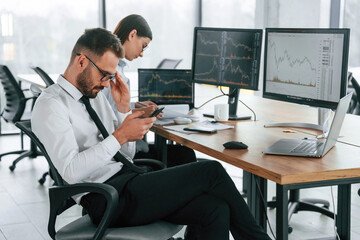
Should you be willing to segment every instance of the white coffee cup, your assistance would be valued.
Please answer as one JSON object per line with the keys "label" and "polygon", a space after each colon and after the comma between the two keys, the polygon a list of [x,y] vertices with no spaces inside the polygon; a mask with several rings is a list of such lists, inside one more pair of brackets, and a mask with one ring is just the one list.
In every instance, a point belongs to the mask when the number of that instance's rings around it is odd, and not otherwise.
{"label": "white coffee cup", "polygon": [[214,107],[214,119],[217,121],[227,121],[229,117],[229,105],[227,104],[215,104]]}

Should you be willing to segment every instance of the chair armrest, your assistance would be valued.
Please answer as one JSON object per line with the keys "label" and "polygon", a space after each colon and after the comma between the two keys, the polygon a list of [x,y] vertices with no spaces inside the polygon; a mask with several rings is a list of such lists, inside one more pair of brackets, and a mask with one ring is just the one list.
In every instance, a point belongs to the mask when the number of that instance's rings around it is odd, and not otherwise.
{"label": "chair armrest", "polygon": [[106,198],[107,203],[105,212],[103,217],[94,235],[93,239],[101,239],[113,216],[117,207],[119,197],[117,192],[115,188],[109,185],[101,183],[80,183],[78,184],[67,185],[61,186],[54,186],[49,188],[50,208],[50,213],[48,227],[48,231],[51,237],[55,240],[55,233],[56,235],[55,226],[56,218],[64,204],[69,198],[73,196],[78,194],[91,192],[101,194]]}
{"label": "chair armrest", "polygon": [[156,170],[160,170],[165,168],[165,166],[161,161],[153,159],[134,159],[134,164],[140,166],[148,166],[152,168],[152,169],[156,171]]}

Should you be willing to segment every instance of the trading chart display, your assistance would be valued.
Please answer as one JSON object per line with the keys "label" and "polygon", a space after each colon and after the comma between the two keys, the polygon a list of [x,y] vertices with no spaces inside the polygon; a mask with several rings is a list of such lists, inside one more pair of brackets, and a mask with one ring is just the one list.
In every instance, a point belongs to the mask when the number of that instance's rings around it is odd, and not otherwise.
{"label": "trading chart display", "polygon": [[193,81],[200,83],[207,83],[217,85],[257,90],[258,86],[259,69],[261,52],[262,30],[234,29],[204,28],[195,28],[195,33],[193,59]]}
{"label": "trading chart display", "polygon": [[184,70],[142,69],[138,69],[139,79],[139,101],[152,101],[158,104],[193,104],[193,84],[191,80],[191,70]]}
{"label": "trading chart display", "polygon": [[340,98],[341,80],[343,55],[344,35],[340,34],[314,33],[288,32],[284,33],[278,32],[270,32],[267,39],[266,62],[266,92],[299,96],[306,98],[317,99],[328,101],[338,101]]}
{"label": "trading chart display", "polygon": [[284,101],[292,102],[317,107],[335,109],[340,99],[346,95],[347,87],[347,77],[350,29],[333,29],[319,28],[315,29],[297,28],[266,28],[265,35],[263,97]]}

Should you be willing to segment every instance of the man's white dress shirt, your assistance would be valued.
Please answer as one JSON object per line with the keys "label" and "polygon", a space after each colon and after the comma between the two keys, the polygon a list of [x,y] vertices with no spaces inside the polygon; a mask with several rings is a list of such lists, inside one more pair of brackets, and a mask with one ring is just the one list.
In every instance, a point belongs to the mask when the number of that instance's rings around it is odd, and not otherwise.
{"label": "man's white dress shirt", "polygon": [[115,153],[120,150],[124,154],[131,160],[135,153],[135,142],[130,142],[120,145],[116,139],[112,134],[119,126],[124,119],[129,113],[123,114],[114,112],[102,92],[100,91],[95,99],[90,99],[91,105],[99,116],[110,135],[105,140],[90,116],[81,100],[82,94],[77,88],[61,76],[60,76],[57,83],[45,89],[37,100],[32,113],[31,123],[33,131],[45,147],[56,168],[65,181],[70,184],[85,182],[105,182],[122,168],[122,163],[112,160]]}

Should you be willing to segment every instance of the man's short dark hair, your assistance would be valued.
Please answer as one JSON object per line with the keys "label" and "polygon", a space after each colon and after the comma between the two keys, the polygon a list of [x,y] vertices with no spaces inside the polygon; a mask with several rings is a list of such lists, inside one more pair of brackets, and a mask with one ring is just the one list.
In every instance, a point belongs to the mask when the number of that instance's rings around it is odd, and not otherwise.
{"label": "man's short dark hair", "polygon": [[73,49],[71,59],[75,59],[76,53],[81,53],[84,51],[89,52],[95,55],[100,57],[109,50],[113,52],[117,57],[122,58],[123,56],[123,51],[121,43],[119,39],[116,35],[105,29],[101,28],[94,28],[92,29],[86,29],[84,33],[80,37],[77,41]]}

